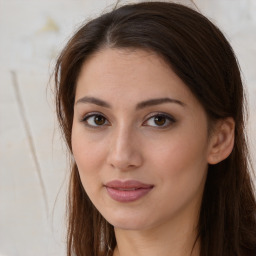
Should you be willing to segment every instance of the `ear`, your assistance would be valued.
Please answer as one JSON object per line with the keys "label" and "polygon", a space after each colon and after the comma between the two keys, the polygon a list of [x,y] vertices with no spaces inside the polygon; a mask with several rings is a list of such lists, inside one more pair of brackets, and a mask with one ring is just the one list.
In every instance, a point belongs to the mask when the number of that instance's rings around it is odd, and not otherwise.
{"label": "ear", "polygon": [[215,123],[215,128],[213,132],[210,137],[209,149],[208,153],[208,157],[207,159],[209,164],[216,164],[227,158],[229,156],[233,149],[234,143],[234,137],[235,123],[233,118],[229,117],[224,119],[218,120],[216,124]]}

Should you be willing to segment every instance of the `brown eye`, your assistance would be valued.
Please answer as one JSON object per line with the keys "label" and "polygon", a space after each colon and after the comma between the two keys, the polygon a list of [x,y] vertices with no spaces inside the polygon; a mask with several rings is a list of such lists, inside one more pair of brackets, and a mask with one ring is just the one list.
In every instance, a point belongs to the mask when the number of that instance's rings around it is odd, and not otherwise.
{"label": "brown eye", "polygon": [[165,114],[156,114],[147,119],[147,121],[142,125],[147,126],[163,128],[169,127],[172,124],[176,122],[176,121],[172,116]]}
{"label": "brown eye", "polygon": [[109,123],[105,117],[103,115],[99,114],[90,114],[86,116],[85,117],[82,121],[83,122],[88,126],[91,127],[96,128],[100,126],[104,126],[109,124]]}
{"label": "brown eye", "polygon": [[155,124],[158,126],[163,126],[166,122],[166,117],[164,116],[162,116],[158,115],[160,116],[155,116],[154,119]]}
{"label": "brown eye", "polygon": [[106,119],[102,116],[100,115],[96,115],[94,118],[94,120],[95,124],[99,125],[103,125],[105,123]]}

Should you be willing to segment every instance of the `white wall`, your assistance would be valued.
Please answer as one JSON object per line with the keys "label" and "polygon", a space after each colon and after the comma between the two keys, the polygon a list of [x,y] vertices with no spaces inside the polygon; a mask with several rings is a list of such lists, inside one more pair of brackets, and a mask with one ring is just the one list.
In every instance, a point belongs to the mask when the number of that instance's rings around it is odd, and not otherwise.
{"label": "white wall", "polygon": [[[48,80],[57,54],[73,31],[85,18],[92,17],[102,12],[105,7],[116,1],[74,0],[0,0],[0,256],[60,256],[65,255],[65,210],[66,178],[68,171],[64,147],[61,142],[54,116],[54,110],[51,92],[47,87]],[[240,62],[245,84],[248,89],[250,116],[248,128],[253,152],[256,153],[256,117],[255,113],[256,105],[256,74],[255,70],[256,62],[256,0],[196,0],[199,9],[222,29],[232,44]]]}

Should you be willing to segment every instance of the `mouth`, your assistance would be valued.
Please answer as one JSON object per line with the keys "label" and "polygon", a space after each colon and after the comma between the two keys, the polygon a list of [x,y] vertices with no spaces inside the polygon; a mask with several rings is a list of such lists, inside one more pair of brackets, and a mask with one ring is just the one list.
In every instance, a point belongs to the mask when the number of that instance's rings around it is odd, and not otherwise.
{"label": "mouth", "polygon": [[143,197],[147,194],[152,190],[154,186],[151,184],[147,184],[134,180],[122,181],[118,180],[114,180],[109,182],[104,185],[107,191],[109,196],[114,200],[120,202],[130,202],[135,201]]}
{"label": "mouth", "polygon": [[122,191],[134,191],[137,190],[142,188],[115,188],[111,187],[114,189]]}

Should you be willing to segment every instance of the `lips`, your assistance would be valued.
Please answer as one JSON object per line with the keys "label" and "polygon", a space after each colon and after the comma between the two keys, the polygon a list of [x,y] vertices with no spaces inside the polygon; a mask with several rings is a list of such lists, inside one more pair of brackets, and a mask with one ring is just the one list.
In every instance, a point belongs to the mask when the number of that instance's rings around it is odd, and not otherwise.
{"label": "lips", "polygon": [[150,184],[141,183],[141,182],[134,180],[122,181],[118,180],[114,180],[109,182],[105,184],[105,186],[108,193],[110,197],[116,201],[121,202],[130,202],[135,201],[139,199],[147,194],[152,190],[154,186]]}

